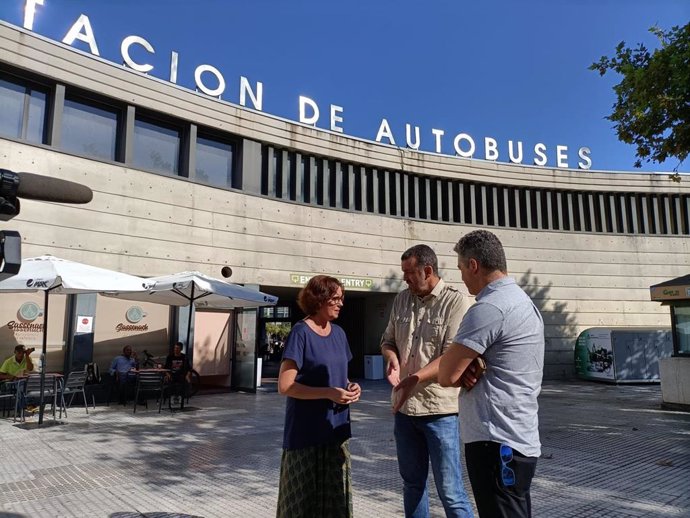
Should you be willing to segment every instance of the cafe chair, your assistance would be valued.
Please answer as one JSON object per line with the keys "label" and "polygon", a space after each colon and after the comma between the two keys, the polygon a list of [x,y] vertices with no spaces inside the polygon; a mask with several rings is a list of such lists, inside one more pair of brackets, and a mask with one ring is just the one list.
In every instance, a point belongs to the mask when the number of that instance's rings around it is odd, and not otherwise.
{"label": "cafe chair", "polygon": [[16,420],[17,410],[18,407],[17,402],[17,391],[18,381],[5,381],[0,383],[0,400],[2,400],[2,412],[3,418],[11,412],[13,406],[14,408],[14,420]]}
{"label": "cafe chair", "polygon": [[[85,388],[85,384],[87,376],[87,371],[73,371],[69,373],[61,393],[61,403],[65,410],[65,417],[67,414],[67,408],[70,408],[74,398],[77,394],[81,393],[86,412],[88,415],[88,403]],[[95,409],[95,396],[91,394],[93,408]],[[68,404],[65,404],[65,397],[66,395],[70,396]]]}
{"label": "cafe chair", "polygon": [[[41,382],[41,378],[40,374],[31,374],[24,380],[17,392],[21,391],[23,402],[20,406],[20,419],[23,423],[25,419],[26,404],[40,404],[40,398],[41,392],[40,388]],[[57,398],[61,391],[61,386],[62,382],[61,378],[54,374],[45,374],[45,379],[43,395],[44,405],[51,404],[53,419],[56,419],[56,409],[59,404],[60,412],[59,418],[62,418],[63,407],[62,402],[62,398]]]}
{"label": "cafe chair", "polygon": [[[137,377],[133,413],[136,413],[136,409],[139,402],[139,397],[140,393],[154,392],[158,394],[158,400],[159,406],[158,411],[160,414],[163,400],[163,377],[161,371],[148,371],[144,370],[138,372]],[[148,401],[146,398],[145,401],[146,406],[148,409]]]}

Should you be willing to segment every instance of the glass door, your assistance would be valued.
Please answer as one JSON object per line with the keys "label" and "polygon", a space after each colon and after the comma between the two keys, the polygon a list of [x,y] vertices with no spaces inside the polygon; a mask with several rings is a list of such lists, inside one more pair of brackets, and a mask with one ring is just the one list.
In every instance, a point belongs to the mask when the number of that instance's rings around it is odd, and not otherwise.
{"label": "glass door", "polygon": [[235,337],[233,350],[232,373],[232,389],[255,392],[257,385],[257,342],[256,338],[257,330],[257,309],[246,309],[244,310],[237,310],[236,315]]}

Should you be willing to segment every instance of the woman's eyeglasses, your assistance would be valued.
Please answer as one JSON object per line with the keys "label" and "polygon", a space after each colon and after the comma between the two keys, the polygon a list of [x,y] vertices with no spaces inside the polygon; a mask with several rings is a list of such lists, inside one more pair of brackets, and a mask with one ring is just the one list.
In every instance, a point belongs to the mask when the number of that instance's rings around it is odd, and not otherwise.
{"label": "woman's eyeglasses", "polygon": [[339,296],[341,297],[333,297],[328,300],[329,304],[335,305],[340,304],[344,304],[344,300],[345,300],[344,296]]}
{"label": "woman's eyeglasses", "polygon": [[505,444],[500,444],[500,457],[502,466],[501,471],[501,475],[504,486],[511,486],[515,485],[515,473],[507,464],[513,460],[513,451],[511,447]]}

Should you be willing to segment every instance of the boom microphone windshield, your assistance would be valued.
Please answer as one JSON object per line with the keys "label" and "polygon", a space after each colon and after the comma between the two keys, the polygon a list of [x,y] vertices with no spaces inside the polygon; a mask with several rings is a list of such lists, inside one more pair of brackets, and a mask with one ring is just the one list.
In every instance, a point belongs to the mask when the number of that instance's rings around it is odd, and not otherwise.
{"label": "boom microphone windshield", "polygon": [[[17,174],[19,181],[16,196],[22,198],[43,201],[48,201],[60,203],[82,204],[90,202],[93,197],[93,193],[91,189],[83,185],[73,182],[35,174],[18,172]],[[3,174],[10,171],[2,170]]]}

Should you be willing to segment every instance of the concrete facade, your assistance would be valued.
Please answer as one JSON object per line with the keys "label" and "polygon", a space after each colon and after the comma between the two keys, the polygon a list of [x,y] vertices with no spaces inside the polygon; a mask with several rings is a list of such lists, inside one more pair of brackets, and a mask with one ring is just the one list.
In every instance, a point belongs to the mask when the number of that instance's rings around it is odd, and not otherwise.
{"label": "concrete facade", "polygon": [[[124,105],[156,111],[179,120],[233,134],[241,144],[240,170],[244,189],[219,189],[195,182],[193,170],[185,177],[144,172],[124,163],[97,160],[60,151],[58,142],[31,145],[16,139],[0,138],[0,167],[52,176],[85,184],[94,191],[93,203],[77,206],[23,200],[21,214],[2,227],[22,232],[24,258],[45,253],[144,276],[194,269],[216,276],[222,266],[231,265],[234,282],[260,285],[261,289],[294,288],[291,273],[322,273],[371,279],[371,289],[361,291],[363,326],[361,350],[366,354],[374,353],[391,304],[393,294],[401,289],[400,253],[413,244],[425,242],[438,252],[442,277],[463,290],[452,247],[462,234],[480,227],[496,232],[506,248],[509,270],[541,309],[546,325],[546,377],[567,378],[573,374],[573,351],[578,333],[590,327],[644,327],[669,325],[668,311],[649,299],[649,285],[686,274],[690,266],[690,241],[686,235],[690,189],[687,182],[674,183],[665,175],[588,172],[461,159],[386,146],[305,126],[211,98],[125,68],[1,22],[0,27],[0,66],[50,79],[63,91],[74,87],[106,97]],[[261,192],[261,148],[276,149],[335,162],[334,179],[354,173],[339,164],[358,164],[374,171],[398,171],[444,181],[482,182],[503,188],[548,189],[598,196],[620,193],[669,196],[658,201],[666,204],[667,232],[637,233],[637,224],[614,224],[611,232],[557,230],[550,216],[535,228],[512,228],[404,217],[385,206],[375,213],[307,200],[280,199],[272,191]],[[676,227],[670,223],[668,210],[673,210],[684,223]]]}

